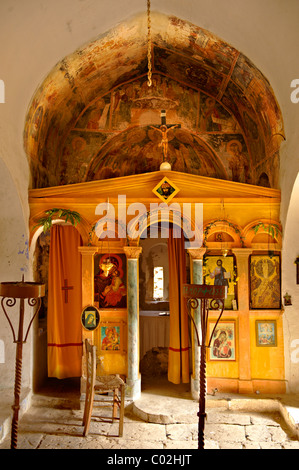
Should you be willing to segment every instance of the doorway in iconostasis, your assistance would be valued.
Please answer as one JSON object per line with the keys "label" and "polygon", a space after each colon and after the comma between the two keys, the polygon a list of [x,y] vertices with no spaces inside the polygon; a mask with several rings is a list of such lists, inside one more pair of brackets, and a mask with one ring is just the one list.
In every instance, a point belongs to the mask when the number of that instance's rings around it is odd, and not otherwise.
{"label": "doorway in iconostasis", "polygon": [[[142,249],[141,255],[139,261],[139,323],[140,369],[142,384],[142,388],[151,384],[162,384],[171,385],[168,375],[169,357],[170,333],[171,309],[169,298],[169,293],[170,289],[169,280],[169,270],[170,268],[168,243],[169,245],[169,235],[159,223],[156,227],[155,238],[151,237],[150,228],[147,229],[147,237],[143,235],[140,239],[140,245]],[[190,267],[189,256],[185,248],[185,276],[186,282],[190,282]],[[189,347],[189,363],[191,360],[191,347]],[[191,344],[189,332],[188,344]],[[172,224],[170,224],[170,232],[172,229]]]}

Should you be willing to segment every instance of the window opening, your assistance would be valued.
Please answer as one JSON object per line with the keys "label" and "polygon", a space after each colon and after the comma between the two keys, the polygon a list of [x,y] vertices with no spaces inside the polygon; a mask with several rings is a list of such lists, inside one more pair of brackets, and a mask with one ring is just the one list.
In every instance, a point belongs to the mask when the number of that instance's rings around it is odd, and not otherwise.
{"label": "window opening", "polygon": [[154,267],[154,283],[153,296],[154,300],[161,300],[163,299],[164,291],[164,284],[163,267]]}

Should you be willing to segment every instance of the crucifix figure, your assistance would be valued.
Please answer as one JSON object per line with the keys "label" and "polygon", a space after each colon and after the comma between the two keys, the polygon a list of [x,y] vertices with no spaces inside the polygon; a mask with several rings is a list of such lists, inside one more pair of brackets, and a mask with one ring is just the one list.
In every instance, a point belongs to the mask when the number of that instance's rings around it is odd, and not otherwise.
{"label": "crucifix figure", "polygon": [[174,125],[170,124],[170,125],[166,124],[166,114],[165,110],[161,110],[161,125],[159,126],[149,126],[152,128],[159,131],[162,135],[162,139],[160,144],[158,145],[162,147],[163,159],[163,161],[167,161],[168,143],[168,138],[167,134],[170,129],[176,128],[180,128],[182,126],[179,124]]}
{"label": "crucifix figure", "polygon": [[62,286],[62,290],[65,291],[65,303],[68,303],[68,290],[73,290],[74,287],[72,286],[68,286],[68,281],[66,278],[64,281],[64,286]]}

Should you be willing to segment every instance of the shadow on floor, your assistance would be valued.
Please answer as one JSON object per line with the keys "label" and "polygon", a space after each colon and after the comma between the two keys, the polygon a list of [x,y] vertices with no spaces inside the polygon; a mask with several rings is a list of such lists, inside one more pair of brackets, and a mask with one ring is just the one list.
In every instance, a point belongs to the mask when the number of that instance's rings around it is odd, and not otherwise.
{"label": "shadow on floor", "polygon": [[148,376],[142,377],[141,387],[141,391],[154,395],[166,396],[168,397],[177,398],[192,399],[191,392],[191,388],[190,383],[173,384],[168,380],[166,375],[156,376],[158,377]]}
{"label": "shadow on floor", "polygon": [[34,393],[38,395],[56,398],[79,399],[80,397],[80,377],[76,378],[59,379],[55,378],[47,378],[44,384],[37,389]]}
{"label": "shadow on floor", "polygon": [[[155,377],[149,376],[142,377],[142,392],[146,392],[155,395],[159,395],[177,398],[191,399],[191,392],[190,383],[182,384],[174,384],[168,381],[167,376],[164,375]],[[76,378],[59,379],[55,378],[47,378],[44,384],[37,389],[34,393],[38,395],[56,398],[80,398],[80,377]]]}

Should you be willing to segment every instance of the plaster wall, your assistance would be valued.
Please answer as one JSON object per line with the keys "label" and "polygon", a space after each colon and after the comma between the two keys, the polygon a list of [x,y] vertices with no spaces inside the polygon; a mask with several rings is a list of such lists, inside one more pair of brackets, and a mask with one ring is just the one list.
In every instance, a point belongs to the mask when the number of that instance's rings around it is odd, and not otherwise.
{"label": "plaster wall", "polygon": [[[0,282],[21,281],[23,274],[25,281],[28,280],[28,227],[24,222],[24,218],[19,198],[13,181],[9,171],[3,161],[0,159],[0,218],[1,222],[0,241]],[[13,342],[13,336],[8,322],[5,316],[1,305],[0,310],[0,340],[4,342],[2,344],[3,361],[0,361],[0,389],[11,388],[14,384],[15,366],[16,346]],[[29,387],[31,379],[31,335],[29,335],[29,339],[23,348],[22,386]],[[14,307],[5,307],[13,326],[17,337],[18,332],[19,312],[19,299]],[[25,309],[25,328],[28,323],[29,316],[32,310],[29,307]]]}
{"label": "plaster wall", "polygon": [[283,242],[284,246],[284,254],[282,264],[282,294],[285,295],[286,291],[292,298],[292,305],[285,307],[284,320],[285,356],[286,378],[288,382],[288,389],[290,393],[298,392],[299,388],[299,323],[298,319],[299,303],[299,286],[296,282],[296,267],[294,263],[295,258],[299,255],[298,231],[299,227],[298,209],[299,201],[299,175],[297,176],[294,187],[292,192],[291,201],[288,212]]}

